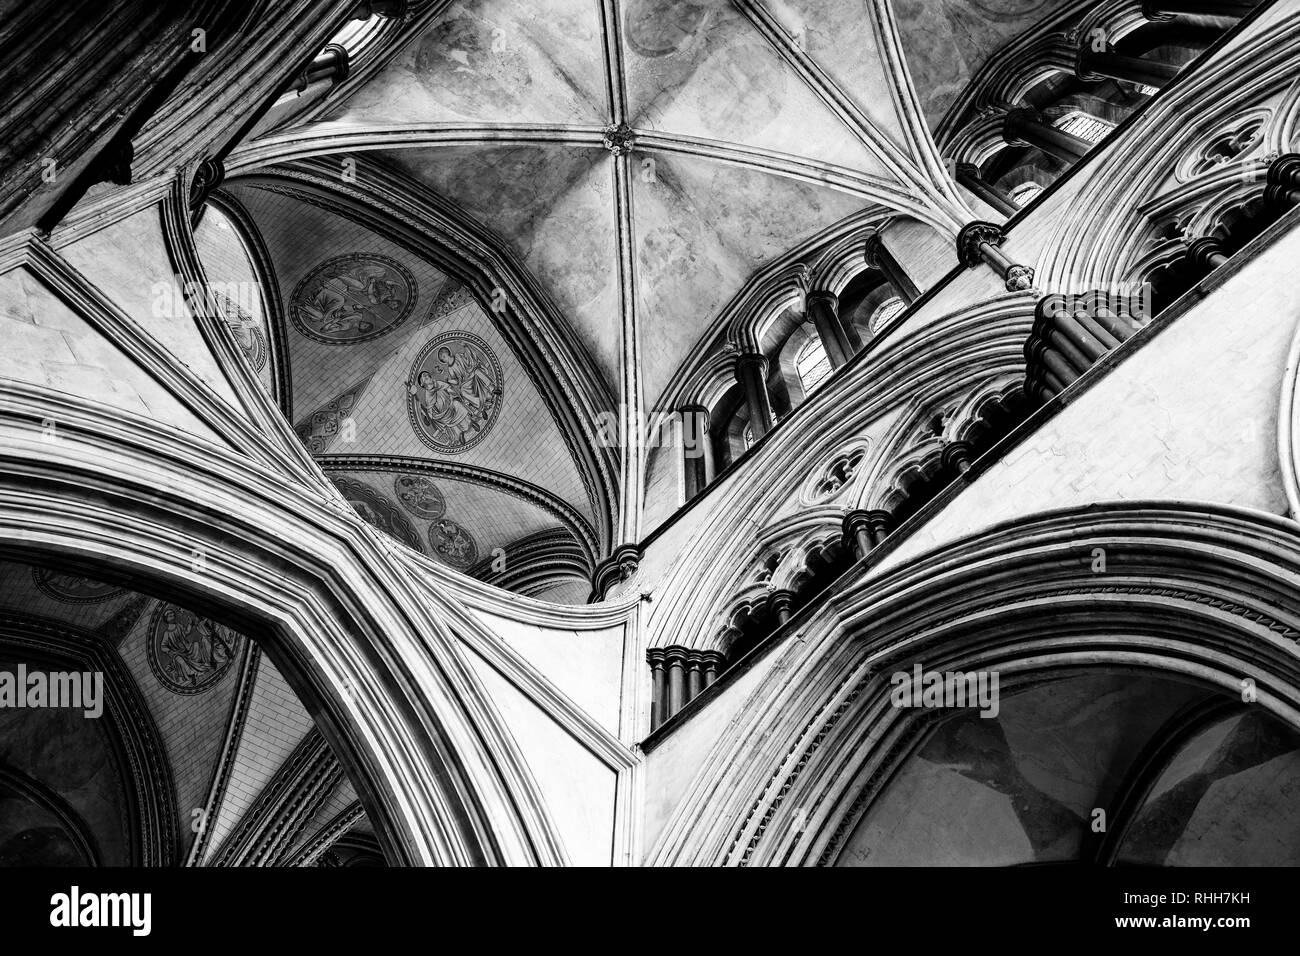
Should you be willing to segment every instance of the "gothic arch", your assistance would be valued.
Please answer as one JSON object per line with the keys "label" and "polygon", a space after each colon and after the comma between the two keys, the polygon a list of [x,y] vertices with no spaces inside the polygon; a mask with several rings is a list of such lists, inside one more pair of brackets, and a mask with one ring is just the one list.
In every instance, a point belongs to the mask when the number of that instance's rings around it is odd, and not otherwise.
{"label": "gothic arch", "polygon": [[[1249,678],[1257,706],[1291,728],[1300,728],[1300,543],[1289,520],[1226,506],[1136,502],[1055,511],[1008,523],[844,588],[830,599],[824,628],[804,627],[801,640],[784,646],[780,663],[753,693],[754,707],[719,739],[649,858],[658,864],[815,864],[834,854],[834,842],[910,749],[936,712],[896,708],[890,705],[890,674],[919,663],[932,670],[998,670],[1004,687],[1079,667],[1109,666],[1146,669],[1180,676],[1236,696]],[[1105,556],[1104,571],[1095,570],[1097,548]]]}
{"label": "gothic arch", "polygon": [[389,560],[395,551],[347,509],[217,446],[68,397],[58,405],[59,439],[42,439],[41,422],[51,415],[49,394],[33,395],[16,383],[8,386],[9,409],[3,421],[5,454],[0,463],[0,554],[180,599],[195,611],[247,634],[271,652],[356,783],[390,860],[403,864],[554,863],[564,854],[490,701],[463,659],[453,637],[411,579],[410,564]]}

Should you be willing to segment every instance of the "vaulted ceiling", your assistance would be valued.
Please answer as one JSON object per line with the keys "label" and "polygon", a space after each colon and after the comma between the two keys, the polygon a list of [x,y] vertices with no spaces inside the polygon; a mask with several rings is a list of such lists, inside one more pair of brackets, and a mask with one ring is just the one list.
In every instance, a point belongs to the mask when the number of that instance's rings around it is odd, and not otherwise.
{"label": "vaulted ceiling", "polygon": [[[640,475],[600,416],[647,417],[682,364],[707,341],[720,312],[765,268],[795,253],[812,253],[838,229],[897,213],[917,218],[950,238],[973,215],[948,177],[929,133],[953,93],[998,45],[1052,10],[1053,0],[985,0],[974,4],[833,0],[469,0],[416,6],[396,38],[324,100],[233,153],[223,194],[260,233],[284,310],[292,418],[303,434],[340,402],[355,410],[356,439],[312,448],[337,475],[392,505],[395,480],[418,466],[445,500],[445,518],[472,538],[478,559],[539,534],[568,535],[575,567],[646,531],[618,514]],[[332,292],[355,283],[368,331],[313,329]],[[399,507],[387,530],[404,523],[438,557],[447,532]],[[577,575],[545,596],[581,600]],[[441,366],[433,340],[441,335],[455,347]],[[373,289],[396,290],[386,307],[371,296]],[[462,395],[462,381],[477,374],[480,385]],[[446,259],[436,261],[428,246],[441,244]]]}
{"label": "vaulted ceiling", "polygon": [[0,663],[12,674],[21,660],[28,673],[99,673],[104,680],[99,715],[85,720],[86,708],[6,706],[0,717],[0,866],[7,865],[250,865],[311,865],[333,850],[341,863],[381,862],[379,848],[356,791],[304,707],[274,664],[245,636],[168,601],[88,577],[15,562],[0,562]]}

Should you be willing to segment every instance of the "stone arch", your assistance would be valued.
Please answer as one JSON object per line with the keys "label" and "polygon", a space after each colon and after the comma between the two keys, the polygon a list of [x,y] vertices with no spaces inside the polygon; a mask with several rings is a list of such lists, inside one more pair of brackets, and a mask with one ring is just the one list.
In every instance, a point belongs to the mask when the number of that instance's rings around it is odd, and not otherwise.
{"label": "stone arch", "polygon": [[271,654],[357,785],[387,855],[393,863],[451,865],[556,862],[562,854],[541,806],[512,761],[507,734],[444,624],[414,587],[412,563],[345,507],[221,449],[169,430],[128,436],[112,414],[70,399],[60,409],[58,441],[41,440],[40,423],[50,412],[45,404],[26,405],[4,417],[6,456],[0,467],[0,556],[130,586],[143,593],[183,602],[194,611],[248,635]]}
{"label": "stone arch", "polygon": [[[1291,729],[1300,727],[1300,548],[1290,521],[1243,509],[1158,502],[1064,509],[1023,518],[949,545],[836,593],[820,618],[826,625],[781,648],[777,665],[753,692],[740,720],[719,739],[648,859],[652,864],[816,864],[834,856],[834,842],[914,746],[936,712],[891,706],[891,674],[922,662],[928,670],[998,670],[1004,687],[1081,667],[1129,667],[1168,673],[1236,697],[1250,679],[1254,704]],[[1105,573],[1093,571],[1095,548],[1108,555]]]}

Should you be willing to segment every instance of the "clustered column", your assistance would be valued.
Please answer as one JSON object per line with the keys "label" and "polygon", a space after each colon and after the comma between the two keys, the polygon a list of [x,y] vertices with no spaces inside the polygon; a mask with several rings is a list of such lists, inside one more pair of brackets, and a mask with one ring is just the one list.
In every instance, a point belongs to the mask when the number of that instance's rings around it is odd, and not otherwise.
{"label": "clustered column", "polygon": [[651,729],[657,729],[716,681],[718,675],[725,665],[725,657],[718,651],[693,649],[675,645],[647,649],[647,660],[651,668],[652,686]]}
{"label": "clustered column", "polygon": [[1027,366],[1026,393],[1041,401],[1049,401],[1081,376],[1107,352],[1129,338],[1151,320],[1140,301],[1095,291],[1080,296],[1048,295],[1041,299],[1036,308],[1034,325],[1025,347]]}
{"label": "clustered column", "polygon": [[872,510],[852,510],[845,515],[842,524],[846,545],[852,548],[857,560],[862,560],[877,546],[884,540],[892,525],[892,515],[887,511],[874,509]]}

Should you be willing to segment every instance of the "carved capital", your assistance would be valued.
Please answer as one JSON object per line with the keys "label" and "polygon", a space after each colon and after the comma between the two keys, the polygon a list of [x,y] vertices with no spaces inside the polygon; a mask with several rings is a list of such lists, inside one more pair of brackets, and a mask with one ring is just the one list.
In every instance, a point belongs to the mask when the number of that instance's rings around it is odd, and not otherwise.
{"label": "carved capital", "polygon": [[986,221],[974,220],[963,226],[956,239],[957,254],[960,262],[969,268],[982,263],[983,257],[979,248],[983,242],[998,247],[1005,242],[1005,234],[1000,226]]}
{"label": "carved capital", "polygon": [[1033,288],[1034,272],[1032,268],[1018,264],[1013,264],[1008,269],[1005,276],[1005,288],[1010,292],[1027,291]]}
{"label": "carved capital", "polygon": [[640,549],[635,545],[625,544],[616,548],[612,554],[597,565],[592,574],[592,589],[588,603],[604,600],[613,587],[631,578],[638,568],[641,554]]}

